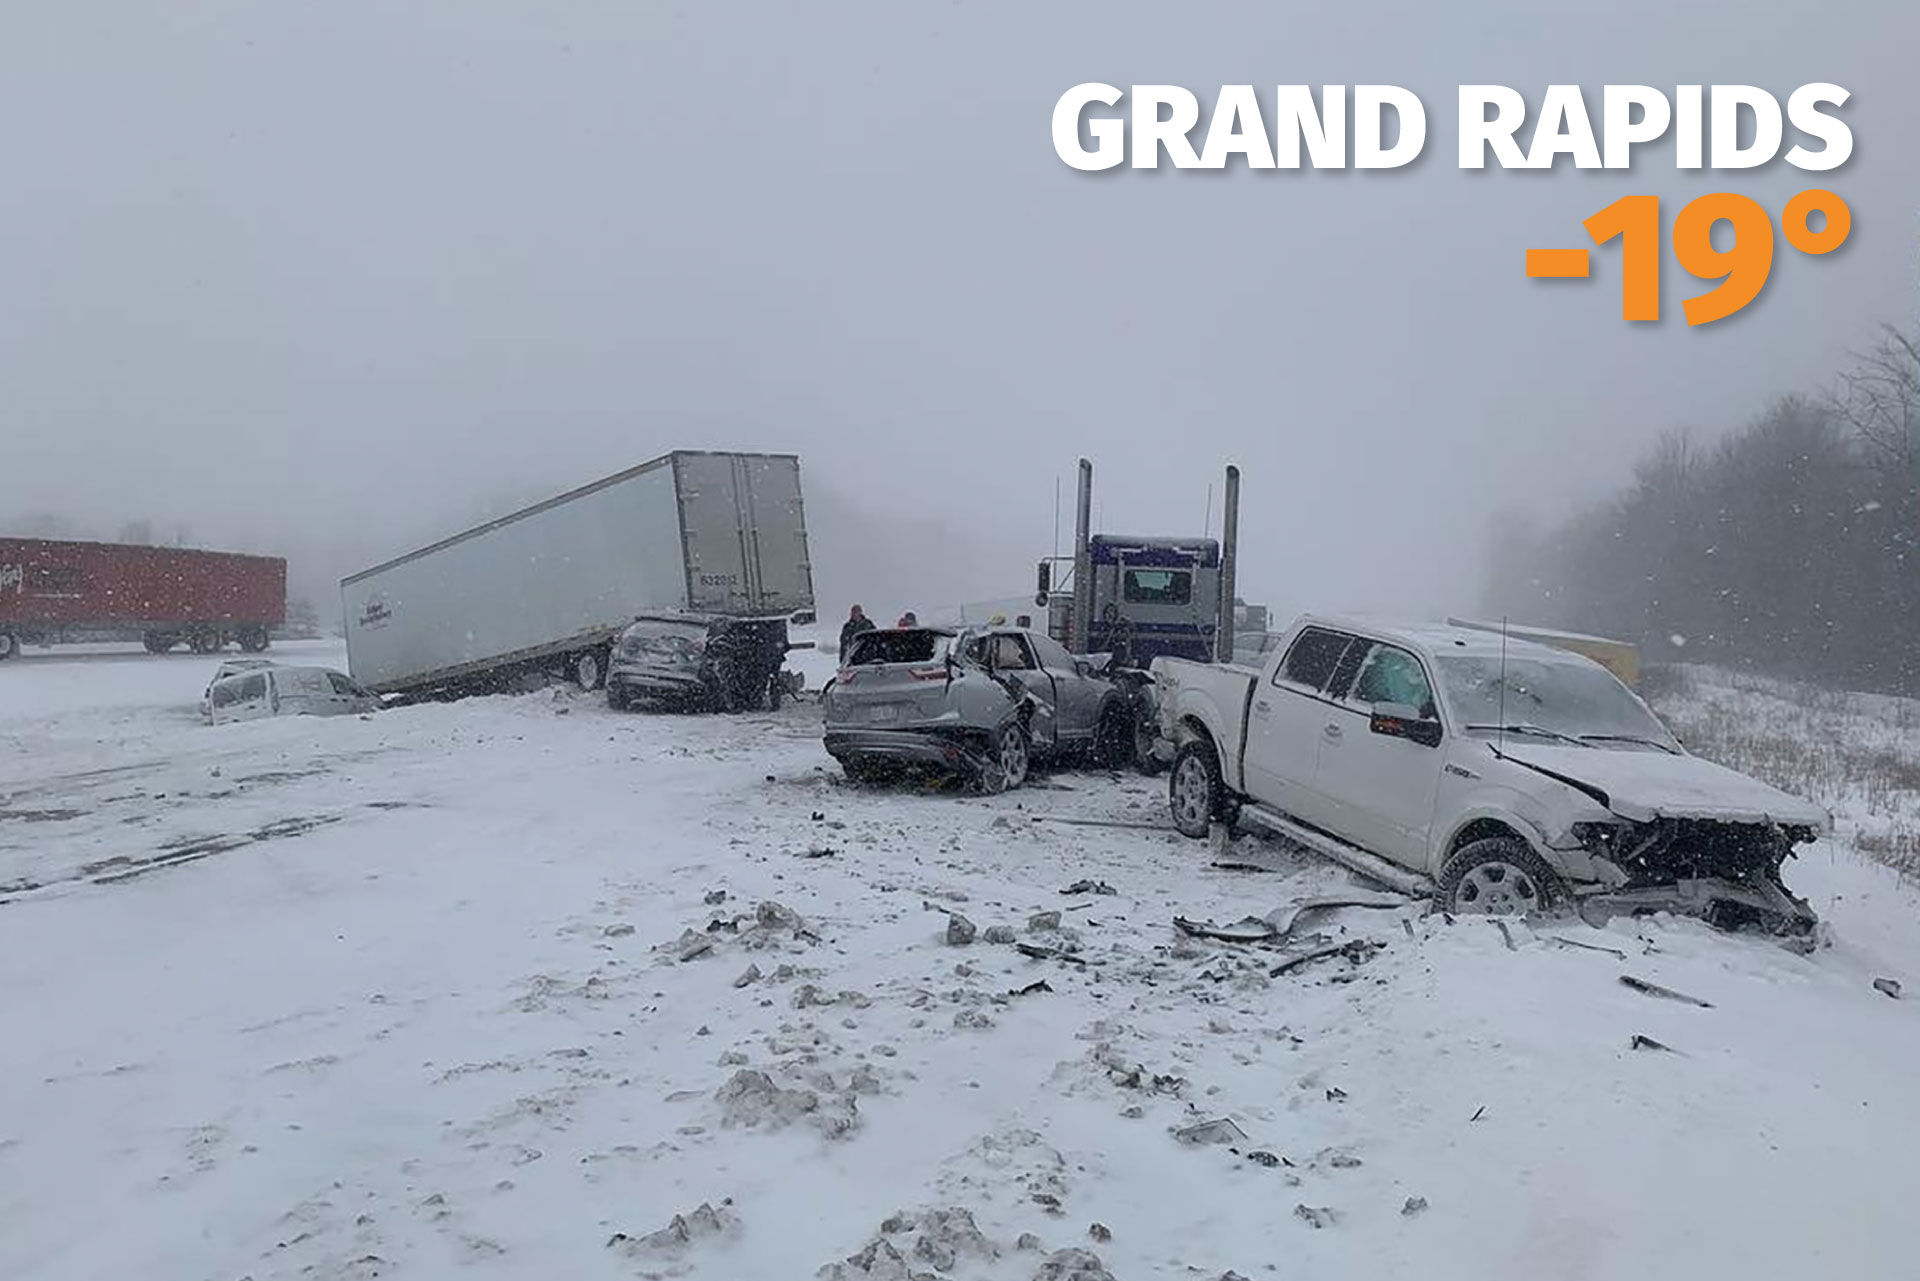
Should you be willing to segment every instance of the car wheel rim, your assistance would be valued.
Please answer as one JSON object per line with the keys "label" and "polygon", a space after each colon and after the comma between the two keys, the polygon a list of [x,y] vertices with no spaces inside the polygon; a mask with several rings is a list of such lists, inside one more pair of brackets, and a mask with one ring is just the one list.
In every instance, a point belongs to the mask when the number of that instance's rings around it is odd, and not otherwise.
{"label": "car wheel rim", "polygon": [[1028,756],[1025,738],[1017,728],[1010,729],[1003,735],[1000,752],[1003,775],[1009,789],[1018,787],[1024,780],[1028,769]]}
{"label": "car wheel rim", "polygon": [[7,633],[0,633],[0,657],[6,657],[11,655],[15,644],[13,637]]}
{"label": "car wheel rim", "polygon": [[1182,765],[1176,779],[1175,793],[1177,802],[1178,816],[1190,826],[1205,823],[1209,818],[1210,784],[1204,764],[1196,757],[1189,757]]}
{"label": "car wheel rim", "polygon": [[577,660],[576,677],[582,688],[593,689],[598,685],[599,667],[597,659],[592,655],[583,655]]}
{"label": "car wheel rim", "polygon": [[1539,886],[1527,871],[1510,862],[1490,862],[1475,866],[1464,875],[1454,895],[1459,911],[1492,915],[1523,915],[1540,907],[1541,897]]}

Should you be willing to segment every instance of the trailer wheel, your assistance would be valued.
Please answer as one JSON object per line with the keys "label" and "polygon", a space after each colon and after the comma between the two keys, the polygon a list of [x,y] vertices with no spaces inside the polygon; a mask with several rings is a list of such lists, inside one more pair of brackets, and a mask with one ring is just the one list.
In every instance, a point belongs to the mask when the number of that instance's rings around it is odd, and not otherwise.
{"label": "trailer wheel", "polygon": [[267,628],[259,626],[251,626],[241,629],[238,635],[238,642],[242,651],[248,653],[258,653],[266,650],[270,643],[270,636]]}
{"label": "trailer wheel", "polygon": [[169,652],[177,642],[177,638],[170,634],[154,632],[146,632],[142,636],[143,645],[147,652],[154,654],[161,654]]}
{"label": "trailer wheel", "polygon": [[597,649],[588,649],[574,656],[571,672],[574,681],[582,690],[590,692],[600,688],[604,680],[605,666],[601,652]]}
{"label": "trailer wheel", "polygon": [[10,632],[0,631],[0,662],[15,657],[20,647],[18,639]]}
{"label": "trailer wheel", "polygon": [[224,646],[224,639],[217,630],[196,630],[189,635],[188,642],[190,650],[196,654],[209,655],[219,652]]}

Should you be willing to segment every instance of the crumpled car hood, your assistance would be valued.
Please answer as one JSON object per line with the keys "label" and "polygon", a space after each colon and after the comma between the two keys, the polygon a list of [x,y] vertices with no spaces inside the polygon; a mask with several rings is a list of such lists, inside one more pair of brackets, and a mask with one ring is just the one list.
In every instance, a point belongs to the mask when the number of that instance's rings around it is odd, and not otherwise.
{"label": "crumpled car hood", "polygon": [[1695,756],[1671,756],[1663,753],[1509,742],[1501,751],[1506,758],[1568,781],[1592,787],[1606,794],[1609,809],[1625,818],[1642,822],[1660,818],[1691,818],[1810,827],[1823,832],[1830,829],[1831,817],[1823,808],[1733,770]]}

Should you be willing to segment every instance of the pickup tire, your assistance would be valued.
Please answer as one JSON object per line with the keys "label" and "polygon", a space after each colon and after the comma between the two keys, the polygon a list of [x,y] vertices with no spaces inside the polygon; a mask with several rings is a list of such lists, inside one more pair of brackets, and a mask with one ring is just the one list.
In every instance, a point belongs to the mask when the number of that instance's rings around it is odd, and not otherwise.
{"label": "pickup tire", "polygon": [[1229,795],[1223,783],[1218,755],[1211,741],[1201,738],[1185,742],[1176,752],[1169,783],[1170,807],[1176,828],[1184,835],[1194,839],[1206,838],[1214,822],[1236,823],[1239,815],[1239,800]]}
{"label": "pickup tire", "polygon": [[1451,914],[1524,915],[1554,911],[1567,900],[1567,890],[1558,876],[1524,839],[1514,836],[1481,839],[1464,846],[1447,861],[1437,881],[1437,900],[1442,910]]}

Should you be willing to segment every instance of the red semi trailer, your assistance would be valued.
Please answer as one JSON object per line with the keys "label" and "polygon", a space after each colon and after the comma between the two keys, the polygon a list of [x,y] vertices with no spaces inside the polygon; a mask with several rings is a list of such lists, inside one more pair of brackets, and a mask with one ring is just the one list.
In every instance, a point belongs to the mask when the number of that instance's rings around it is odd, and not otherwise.
{"label": "red semi trailer", "polygon": [[214,653],[232,641],[249,653],[267,649],[271,629],[285,622],[286,564],[284,559],[199,550],[87,542],[0,538],[0,661],[15,655],[22,644],[74,629],[123,629],[140,632],[149,652],[161,653],[183,642],[197,653]]}

